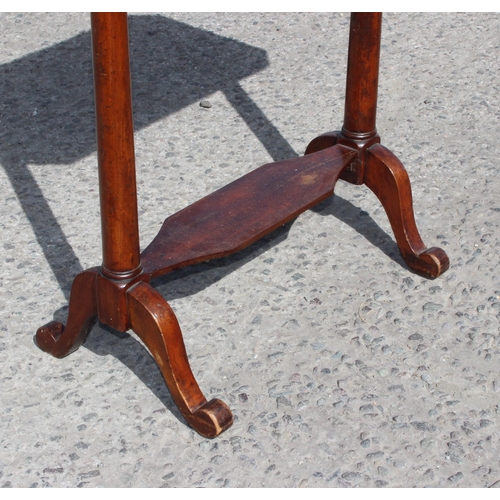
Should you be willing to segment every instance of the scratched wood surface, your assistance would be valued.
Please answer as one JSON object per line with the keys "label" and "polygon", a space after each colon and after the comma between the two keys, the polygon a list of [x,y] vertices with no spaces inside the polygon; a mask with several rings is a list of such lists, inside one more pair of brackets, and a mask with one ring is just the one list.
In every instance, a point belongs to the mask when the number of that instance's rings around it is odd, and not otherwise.
{"label": "scratched wood surface", "polygon": [[265,165],[198,201],[166,219],[159,233],[141,255],[144,271],[154,277],[178,268],[210,259],[224,256],[244,248],[287,222],[332,194],[337,180],[342,170],[356,154],[354,150],[341,146],[334,147],[300,158]]}

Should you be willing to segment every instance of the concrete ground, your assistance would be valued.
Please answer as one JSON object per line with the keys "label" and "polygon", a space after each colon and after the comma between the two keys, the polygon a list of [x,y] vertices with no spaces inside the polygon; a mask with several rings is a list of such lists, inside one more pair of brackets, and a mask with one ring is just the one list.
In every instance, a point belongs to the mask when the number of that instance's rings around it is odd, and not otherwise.
{"label": "concrete ground", "polygon": [[[401,158],[411,177],[417,223],[426,245],[443,247],[450,256],[450,270],[434,281],[412,274],[400,257],[383,209],[369,189],[338,182],[335,196],[243,252],[158,279],[154,284],[173,307],[182,328],[193,371],[206,396],[224,399],[235,413],[234,426],[213,441],[201,437],[187,426],[173,404],[156,364],[134,334],[119,334],[96,324],[83,348],[60,361],[37,349],[32,339],[37,328],[54,318],[65,319],[70,286],[76,273],[101,263],[100,228],[88,14],[0,14],[0,176],[2,253],[0,280],[0,486],[10,487],[500,487],[500,200],[499,154],[500,14],[388,14],[384,16],[377,128],[385,145]],[[336,13],[190,13],[130,15],[141,242],[144,249],[167,216],[262,164],[302,154],[311,138],[342,126],[349,15]]]}

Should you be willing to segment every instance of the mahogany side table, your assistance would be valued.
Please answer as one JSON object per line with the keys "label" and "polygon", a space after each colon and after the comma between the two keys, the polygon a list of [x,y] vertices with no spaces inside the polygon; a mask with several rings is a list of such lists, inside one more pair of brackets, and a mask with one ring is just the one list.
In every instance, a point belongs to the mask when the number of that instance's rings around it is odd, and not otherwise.
{"label": "mahogany side table", "polygon": [[337,178],[359,185],[364,183],[375,193],[386,211],[403,259],[414,272],[433,279],[449,269],[449,259],[441,248],[426,248],[417,229],[413,212],[410,182],[404,165],[382,144],[376,130],[376,115],[381,29],[381,13],[351,13],[344,124],[341,131],[323,134],[310,142],[303,157],[266,164],[166,219],[160,231],[147,248],[140,253],[139,238],[127,17],[127,13],[93,13],[91,17],[103,255],[102,266],[82,271],[73,281],[66,325],[53,321],[39,328],[35,340],[40,349],[60,358],[70,354],[83,344],[96,320],[122,332],[132,329],[142,340],[159,366],[173,399],[188,423],[201,435],[213,438],[232,425],[233,419],[229,406],[216,398],[208,402],[199,387],[189,365],[179,324],[169,304],[149,283],[152,278],[189,265],[224,256],[239,251],[333,194]]}

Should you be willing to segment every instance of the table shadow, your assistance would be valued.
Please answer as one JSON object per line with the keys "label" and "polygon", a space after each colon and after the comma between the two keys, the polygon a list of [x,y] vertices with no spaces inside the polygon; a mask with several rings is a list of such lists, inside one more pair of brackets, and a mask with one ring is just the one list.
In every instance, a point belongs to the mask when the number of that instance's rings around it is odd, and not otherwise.
{"label": "table shadow", "polygon": [[[0,66],[0,145],[0,160],[47,261],[67,300],[74,276],[83,270],[30,167],[62,165],[70,168],[73,163],[95,152],[96,148],[90,29],[58,44],[40,50]],[[268,67],[269,61],[265,50],[158,15],[130,16],[129,32],[134,121],[134,130],[139,130],[216,92],[221,91],[275,161],[297,156],[288,143],[241,86],[240,81]],[[144,348],[127,334],[113,332],[113,336],[91,335],[84,346],[99,355],[113,355],[132,370],[174,414],[181,418],[169,395],[157,366],[148,354],[143,364],[137,362],[144,354]],[[67,305],[54,313],[54,319],[65,322],[68,310]],[[100,324],[96,329],[112,330]],[[251,251],[245,255],[251,259]]]}
{"label": "table shadow", "polygon": [[[381,228],[367,212],[361,209],[349,201],[336,194],[322,202],[310,210],[323,216],[332,216],[349,226],[362,236],[374,246],[380,250],[392,260],[396,262],[404,268],[409,269],[401,255],[399,249],[395,240]],[[377,207],[382,206],[377,200]],[[358,187],[362,189],[368,189],[362,186]]]}
{"label": "table shadow", "polygon": [[[70,168],[73,163],[95,152],[96,147],[90,31],[85,31],[70,39],[0,66],[0,145],[0,162],[6,172],[46,259],[67,299],[74,276],[83,269],[31,170],[28,165],[64,165]],[[129,21],[134,126],[137,131],[220,90],[275,161],[299,156],[242,87],[241,80],[267,68],[269,61],[265,50],[158,15],[132,16]],[[236,270],[259,254],[286,239],[292,221],[237,254],[180,270],[155,280],[168,300],[195,294]],[[178,419],[183,420],[165,386],[160,371],[145,349],[127,333],[121,334],[101,325],[97,327],[112,332],[112,336],[90,335],[84,347],[99,355],[113,355],[139,377]],[[333,215],[354,228],[393,259],[398,259],[385,233],[368,217],[360,224],[356,215],[360,210],[347,201],[338,198],[334,205],[323,204],[315,210],[323,215]],[[183,291],[168,292],[168,284],[177,279],[189,280]],[[67,305],[54,313],[54,320],[65,322],[67,310]]]}
{"label": "table shadow", "polygon": [[[82,271],[81,265],[28,165],[67,165],[69,169],[73,163],[95,152],[96,146],[90,31],[85,31],[72,38],[0,66],[0,93],[2,100],[0,107],[0,162],[6,172],[46,259],[67,299],[74,274]],[[273,158],[283,159],[293,151],[284,138],[276,140],[279,133],[239,84],[239,81],[268,67],[269,61],[265,50],[158,15],[129,16],[130,49],[134,118],[134,126],[137,131],[217,91],[224,92],[237,111],[251,126],[252,131],[263,140]]]}

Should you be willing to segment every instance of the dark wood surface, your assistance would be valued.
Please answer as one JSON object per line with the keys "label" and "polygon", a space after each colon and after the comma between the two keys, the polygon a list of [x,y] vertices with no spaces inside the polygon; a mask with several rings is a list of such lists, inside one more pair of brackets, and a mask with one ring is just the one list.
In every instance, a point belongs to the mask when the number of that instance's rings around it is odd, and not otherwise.
{"label": "dark wood surface", "polygon": [[343,133],[353,139],[366,139],[376,134],[376,119],[378,88],[379,67],[382,21],[382,13],[352,13],[351,17],[346,86],[346,94],[344,114]]}
{"label": "dark wood surface", "polygon": [[82,272],[75,279],[72,284],[67,321],[66,326],[59,322],[53,321],[43,326],[38,329],[35,337],[38,347],[44,351],[49,353],[58,358],[62,358],[77,350],[85,341],[92,327],[97,319],[96,281],[100,269],[96,267]]}
{"label": "dark wood surface", "polygon": [[199,387],[190,368],[180,328],[176,316],[168,304],[158,292],[146,283],[141,282],[131,288],[128,294],[128,303],[130,315],[131,327],[136,334],[142,339],[160,368],[172,396],[177,406],[190,425],[203,435],[207,437],[214,437],[232,425],[233,420],[232,413],[224,402],[214,399],[208,402]]}
{"label": "dark wood surface", "polygon": [[144,272],[154,277],[184,266],[227,255],[242,249],[279,227],[332,194],[337,180],[342,170],[357,153],[343,146],[336,146],[304,157],[264,165],[166,219],[159,233],[141,255]]}
{"label": "dark wood surface", "polygon": [[201,435],[213,438],[232,425],[233,419],[230,409],[220,400],[207,401],[190,368],[180,328],[174,313],[163,297],[149,285],[150,278],[201,261],[224,256],[240,250],[331,195],[338,178],[357,184],[366,184],[376,195],[386,211],[403,258],[411,269],[432,279],[446,271],[449,265],[448,257],[442,249],[425,247],[416,226],[413,211],[410,181],[403,165],[380,141],[376,128],[377,93],[381,34],[381,15],[377,13],[352,13],[351,18],[344,124],[341,131],[324,133],[311,141],[304,157],[265,165],[166,219],[158,235],[140,255],[139,244],[132,112],[126,13],[93,13],[92,30],[103,251],[103,266],[82,272],[75,278],[71,292],[67,324],[53,321],[38,329],[35,340],[41,349],[59,358],[70,354],[84,342],[96,319],[120,331],[133,330],[142,340],[159,366],[174,400],[185,419]]}
{"label": "dark wood surface", "polygon": [[340,144],[357,150],[357,158],[353,159],[341,175],[342,179],[357,185],[366,184],[376,195],[382,203],[391,224],[400,252],[408,267],[419,274],[429,278],[436,278],[449,268],[449,260],[444,250],[434,247],[427,249],[420,236],[414,218],[410,180],[404,167],[397,157],[386,148],[380,145],[380,138],[376,129],[376,118],[382,17],[380,13],[352,13],[351,17],[344,124],[341,131],[328,132],[312,140],[306,150],[306,155]]}
{"label": "dark wood surface", "polygon": [[113,279],[127,279],[138,274],[140,270],[140,256],[133,125],[127,13],[93,13],[91,16],[97,139],[100,202],[102,231],[103,260],[101,273]]}
{"label": "dark wood surface", "polygon": [[417,228],[414,216],[410,181],[407,172],[403,165],[393,153],[380,144],[376,144],[367,149],[364,183],[371,189],[381,202],[387,214],[402,256],[408,266],[418,274],[431,278],[436,278],[449,268],[449,260],[447,255],[442,249],[435,247],[427,248],[423,242]]}

